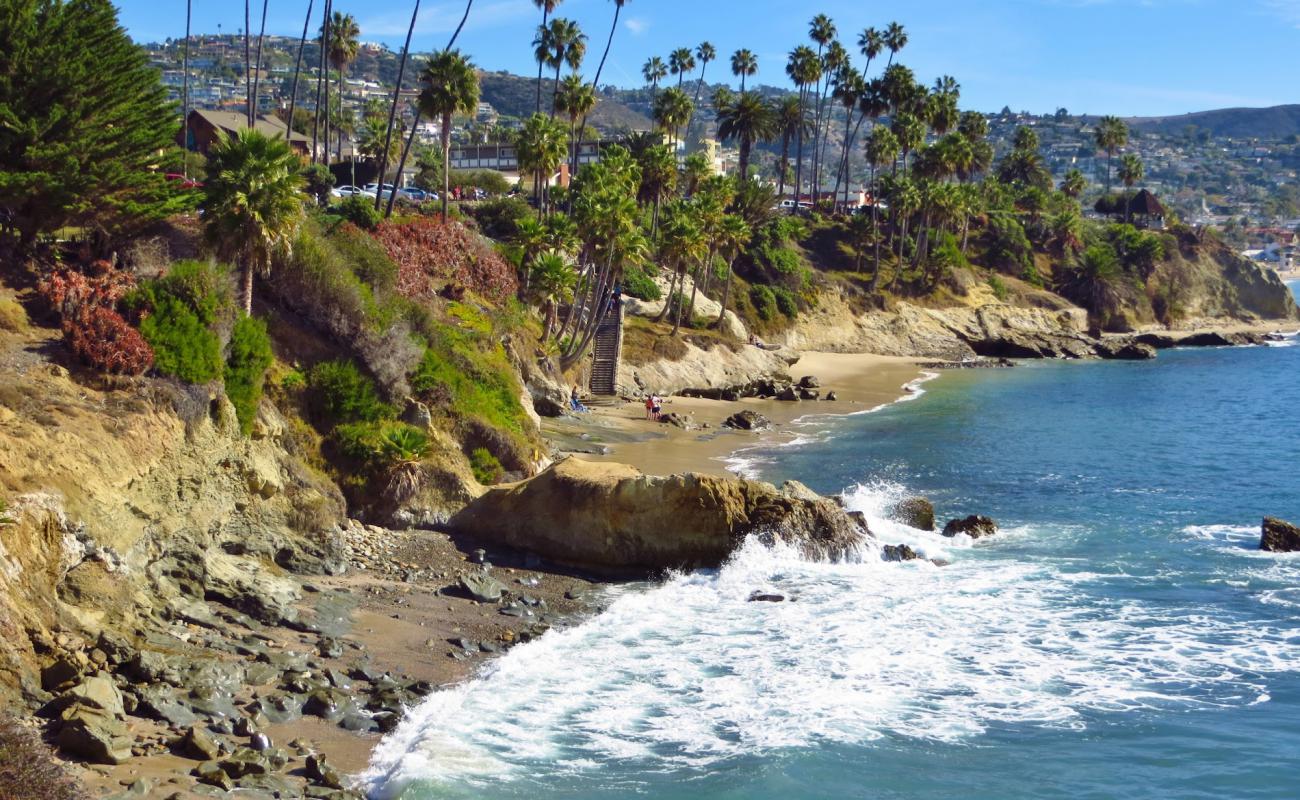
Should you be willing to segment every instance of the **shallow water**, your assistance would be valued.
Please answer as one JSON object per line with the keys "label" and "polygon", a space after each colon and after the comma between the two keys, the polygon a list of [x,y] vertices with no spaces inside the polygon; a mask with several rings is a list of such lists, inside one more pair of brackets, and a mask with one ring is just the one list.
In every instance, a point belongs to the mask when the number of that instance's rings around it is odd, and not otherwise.
{"label": "shallow water", "polygon": [[[881,542],[903,542],[952,565],[882,563],[871,546],[844,564],[809,563],[789,553],[749,545],[725,568],[616,592],[605,615],[514,650],[472,683],[434,696],[382,745],[366,780],[376,798],[649,798],[1036,797],[1296,797],[1294,768],[1300,753],[1300,556],[1263,555],[1256,548],[1263,514],[1300,518],[1296,413],[1300,406],[1300,346],[1278,347],[1164,352],[1155,363],[1038,363],[1011,370],[947,373],[928,383],[916,401],[849,418],[809,420],[793,445],[738,454],[736,465],[770,480],[796,478],[865,512]],[[912,492],[932,497],[942,518],[979,512],[999,519],[1003,533],[979,544],[907,528],[887,519],[890,503]],[[795,601],[778,604],[745,602],[755,588],[780,593]]]}

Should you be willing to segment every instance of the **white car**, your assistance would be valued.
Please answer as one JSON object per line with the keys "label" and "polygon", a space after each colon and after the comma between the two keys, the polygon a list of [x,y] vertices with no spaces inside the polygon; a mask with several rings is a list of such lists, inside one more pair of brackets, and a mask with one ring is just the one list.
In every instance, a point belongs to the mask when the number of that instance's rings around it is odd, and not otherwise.
{"label": "white car", "polygon": [[382,195],[386,198],[395,191],[395,187],[391,184],[383,184],[371,183],[364,186],[361,192],[370,197],[374,197],[382,190]]}
{"label": "white car", "polygon": [[351,185],[345,185],[331,188],[331,196],[338,198],[342,198],[365,193],[362,189]]}

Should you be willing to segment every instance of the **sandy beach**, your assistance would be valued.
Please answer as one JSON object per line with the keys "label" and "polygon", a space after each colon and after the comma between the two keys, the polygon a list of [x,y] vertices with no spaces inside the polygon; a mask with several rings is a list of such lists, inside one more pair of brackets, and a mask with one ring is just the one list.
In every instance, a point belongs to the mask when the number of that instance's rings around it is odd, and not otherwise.
{"label": "sandy beach", "polygon": [[[908,393],[906,386],[924,374],[916,359],[871,355],[809,352],[788,371],[792,377],[814,376],[819,379],[822,393],[835,392],[836,401],[783,402],[774,400],[747,399],[733,402],[681,397],[666,398],[662,411],[690,418],[690,430],[647,420],[641,401],[596,408],[581,417],[546,421],[544,431],[561,452],[577,454],[584,458],[630,464],[649,474],[670,474],[686,472],[727,475],[726,457],[740,449],[766,441],[778,442],[793,435],[788,425],[797,419],[815,414],[841,415],[859,412],[895,402]],[[772,420],[773,430],[762,432],[733,431],[722,426],[730,415],[748,408]]]}

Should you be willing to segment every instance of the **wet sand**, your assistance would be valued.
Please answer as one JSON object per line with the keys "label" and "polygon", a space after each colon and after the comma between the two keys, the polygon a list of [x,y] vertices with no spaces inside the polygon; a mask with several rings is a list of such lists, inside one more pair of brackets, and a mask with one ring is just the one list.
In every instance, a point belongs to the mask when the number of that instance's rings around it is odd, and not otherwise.
{"label": "wet sand", "polygon": [[[672,474],[688,472],[729,475],[726,458],[741,448],[793,438],[789,423],[813,414],[842,415],[864,411],[897,401],[908,393],[905,386],[923,375],[916,359],[856,354],[806,353],[788,372],[796,380],[808,375],[819,378],[822,393],[835,392],[838,400],[791,402],[749,399],[734,402],[678,397],[666,398],[662,411],[689,418],[693,428],[687,430],[647,420],[642,402],[595,408],[590,414],[574,419],[547,420],[543,430],[562,452],[580,453],[586,459],[629,464],[648,474]],[[747,408],[771,419],[774,429],[763,432],[732,431],[721,426],[729,416]]]}

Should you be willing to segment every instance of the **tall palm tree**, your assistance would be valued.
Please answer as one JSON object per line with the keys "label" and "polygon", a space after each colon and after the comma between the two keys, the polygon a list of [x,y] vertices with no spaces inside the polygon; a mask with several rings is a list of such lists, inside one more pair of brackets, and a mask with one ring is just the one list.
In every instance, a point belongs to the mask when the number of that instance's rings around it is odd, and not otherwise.
{"label": "tall palm tree", "polygon": [[[865,156],[871,171],[871,195],[873,228],[879,233],[879,210],[881,195],[877,180],[880,168],[885,165],[895,163],[898,156],[899,146],[896,138],[887,126],[875,126],[865,140]],[[880,274],[880,238],[878,234],[874,243],[874,269],[870,290],[873,294],[878,289]]]}
{"label": "tall palm tree", "polygon": [[861,100],[861,96],[866,90],[866,83],[856,71],[846,70],[845,74],[837,81],[833,96],[845,110],[845,123],[842,150],[836,176],[836,184],[833,196],[838,204],[839,192],[842,183],[845,189],[847,202],[851,129],[855,111]]}
{"label": "tall palm tree", "polygon": [[1118,173],[1120,178],[1126,189],[1126,222],[1131,222],[1132,188],[1144,178],[1144,164],[1136,154],[1128,153],[1122,157]]}
{"label": "tall palm tree", "polygon": [[253,107],[252,116],[256,119],[257,100],[260,87],[260,77],[263,66],[263,49],[267,11],[269,0],[264,0],[261,18],[257,48],[257,53],[254,74],[252,94]]}
{"label": "tall palm tree", "polygon": [[[334,11],[330,21],[329,29],[328,61],[338,72],[338,94],[340,119],[336,121],[337,144],[335,154],[336,160],[342,160],[342,149],[345,124],[342,119],[346,87],[346,71],[358,55],[360,30],[355,19],[352,15]],[[355,163],[353,169],[353,183],[355,183]]]}
{"label": "tall palm tree", "polygon": [[556,98],[557,109],[570,119],[570,138],[572,152],[570,158],[570,175],[577,175],[580,143],[576,133],[579,119],[584,120],[596,104],[595,85],[586,83],[576,72],[565,77]]}
{"label": "tall palm tree", "polygon": [[909,42],[909,37],[904,27],[897,22],[891,22],[888,27],[883,37],[885,47],[891,52],[887,63],[887,67],[892,65],[895,57]]}
{"label": "tall palm tree", "polygon": [[830,17],[824,14],[817,14],[810,23],[809,32],[810,39],[818,45],[816,53],[820,68],[818,72],[814,96],[814,124],[811,187],[815,196],[818,187],[819,171],[819,144],[822,133],[823,111],[825,92],[822,83],[823,77],[829,78],[834,72],[834,66],[824,59],[824,55],[829,45],[836,41],[837,29]]}
{"label": "tall palm tree", "polygon": [[659,94],[655,103],[653,116],[658,128],[670,134],[670,142],[675,145],[680,142],[679,129],[687,123],[693,110],[691,99],[683,90],[677,87],[671,87]]}
{"label": "tall palm tree", "polygon": [[576,22],[565,18],[553,18],[547,28],[540,28],[533,42],[535,56],[554,70],[552,106],[549,116],[553,119],[556,115],[555,100],[559,90],[561,68],[567,63],[576,71],[585,55],[587,38]]}
{"label": "tall palm tree", "polygon": [[189,94],[188,89],[191,28],[191,0],[186,0],[186,28],[183,55],[182,120],[182,140],[183,144],[182,171],[187,180],[189,176],[188,168],[189,164],[188,154],[190,149],[188,116],[189,110]]}
{"label": "tall palm tree", "polygon": [[746,90],[746,78],[755,75],[758,70],[758,63],[757,56],[749,49],[738,49],[731,57],[731,68],[733,75],[740,78],[740,91],[743,95]]}
{"label": "tall palm tree", "polygon": [[718,109],[718,137],[724,140],[733,140],[737,142],[739,151],[738,162],[738,180],[742,183],[749,179],[749,166],[751,150],[754,143],[772,139],[777,134],[777,121],[772,110],[757,93],[743,92],[730,103]]}
{"label": "tall palm tree", "polygon": [[677,76],[678,80],[677,88],[681,88],[686,74],[694,70],[695,64],[694,56],[690,48],[678,48],[671,52],[669,58],[669,65],[670,73]]}
{"label": "tall palm tree", "polygon": [[729,303],[735,261],[751,239],[752,230],[742,217],[736,214],[726,214],[718,231],[718,252],[726,262],[727,267],[724,279],[723,295],[718,320],[714,323],[714,328],[721,328],[725,321]]}
{"label": "tall palm tree", "polygon": [[[543,10],[542,20],[539,30],[547,30],[549,16],[560,4],[563,0],[533,0],[535,6]],[[541,113],[541,99],[543,72],[547,59],[537,56],[538,70],[536,86],[536,112]]]}
{"label": "tall palm tree", "polygon": [[674,192],[678,176],[677,163],[674,153],[666,146],[661,143],[648,145],[636,158],[641,170],[641,180],[638,189],[638,202],[644,204],[652,204],[652,220],[651,229],[652,235],[657,234],[662,200],[665,195]]}
{"label": "tall palm tree", "polygon": [[778,134],[781,139],[781,156],[778,180],[778,198],[783,198],[789,164],[789,154],[791,142],[799,135],[801,130],[809,125],[798,96],[785,95],[777,103],[774,109]]}
{"label": "tall palm tree", "polygon": [[835,103],[827,104],[833,98],[838,87],[845,82],[859,77],[851,67],[851,58],[847,51],[838,40],[831,40],[822,59],[822,68],[827,78],[817,110],[821,116],[821,124],[814,137],[814,193],[820,196],[822,188],[822,180],[826,158],[825,149],[829,142],[831,121],[834,115]]}
{"label": "tall palm tree", "polygon": [[251,51],[251,30],[250,5],[249,0],[245,0],[244,5],[244,48],[245,52],[244,65],[244,73],[246,88],[246,119],[248,127],[254,127],[254,107],[252,94]]}
{"label": "tall palm tree", "polygon": [[205,238],[220,256],[242,267],[241,306],[246,314],[251,314],[254,276],[268,273],[275,256],[289,252],[304,215],[302,185],[298,158],[285,139],[269,137],[250,127],[231,137],[222,137],[209,151],[202,203]]}
{"label": "tall palm tree", "polygon": [[452,120],[456,113],[471,114],[477,109],[480,91],[478,74],[472,62],[458,50],[443,50],[433,55],[429,60],[420,78],[421,90],[418,101],[422,114],[440,120],[441,145],[443,158],[443,186],[441,214],[444,224],[448,217],[451,130]]}
{"label": "tall palm tree", "polygon": [[321,163],[328,164],[328,60],[327,56],[329,27],[328,23],[331,14],[332,0],[325,0],[321,31],[318,41],[319,45],[319,57],[317,69],[317,79],[312,136],[312,146],[311,159],[314,164],[318,156],[318,145],[321,140],[317,134],[322,134],[325,145],[324,150],[325,156]]}
{"label": "tall palm tree", "polygon": [[[594,92],[598,91],[599,82],[610,51],[622,9],[628,0],[612,0],[615,4],[615,12],[605,47],[595,75],[592,81],[593,97],[591,106],[582,115],[577,135],[577,143],[575,147],[575,153],[580,151],[584,140],[587,121],[587,115],[596,103]],[[575,154],[574,170],[577,170],[577,158]]]}
{"label": "tall palm tree", "polygon": [[[418,101],[414,109],[414,116],[408,137],[403,148],[399,159],[396,173],[400,178],[402,174],[417,133],[421,119],[421,114]],[[452,50],[467,21],[473,7],[473,0],[467,0],[465,9],[461,19],[444,50]],[[388,202],[385,213],[386,217],[391,217],[396,197],[396,192],[390,192]]]}
{"label": "tall palm tree", "polygon": [[651,86],[652,92],[652,96],[651,100],[652,106],[657,93],[660,81],[669,74],[668,66],[665,63],[659,56],[653,56],[646,61],[642,68],[642,75],[646,81]]}
{"label": "tall palm tree", "polygon": [[[420,0],[416,0],[399,64],[399,69],[393,99],[389,109],[382,150],[378,159],[381,168],[378,183],[383,184],[388,164],[393,130],[396,118],[398,104],[401,92],[405,69],[408,58],[413,31],[419,12]],[[383,195],[382,191],[376,192],[375,209],[379,210]],[[393,195],[401,182],[400,172],[393,180],[394,190]]]}
{"label": "tall palm tree", "polygon": [[[821,61],[816,52],[806,46],[802,45],[791,51],[787,65],[787,74],[798,88],[799,105],[800,109],[799,114],[800,120],[805,117],[808,96],[813,85],[821,78]],[[804,125],[799,125],[797,134],[795,197],[795,212],[798,213],[802,192]]]}
{"label": "tall palm tree", "polygon": [[295,63],[294,77],[290,94],[290,103],[286,122],[287,136],[292,139],[293,129],[293,122],[295,113],[302,59],[305,48],[305,43],[310,23],[314,0],[309,0]]}
{"label": "tall palm tree", "polygon": [[1087,186],[1087,180],[1081,171],[1077,169],[1071,169],[1065,175],[1060,187],[1061,192],[1071,199],[1078,199],[1083,193]]}
{"label": "tall palm tree", "polygon": [[564,160],[567,153],[567,137],[563,126],[543,114],[537,113],[526,120],[515,140],[518,161],[521,175],[525,173],[533,175],[535,196],[539,217],[547,212],[547,189],[550,177]]}
{"label": "tall palm tree", "polygon": [[1101,119],[1094,133],[1095,140],[1098,147],[1107,153],[1107,169],[1106,192],[1110,194],[1112,187],[1112,164],[1114,155],[1127,144],[1129,136],[1128,127],[1119,117],[1107,115]]}
{"label": "tall palm tree", "polygon": [[694,99],[694,103],[698,106],[700,92],[703,84],[705,72],[709,63],[716,59],[717,54],[714,46],[710,42],[705,41],[696,48],[695,55],[699,63],[700,69],[700,73],[697,79],[697,84]]}

